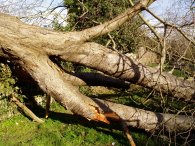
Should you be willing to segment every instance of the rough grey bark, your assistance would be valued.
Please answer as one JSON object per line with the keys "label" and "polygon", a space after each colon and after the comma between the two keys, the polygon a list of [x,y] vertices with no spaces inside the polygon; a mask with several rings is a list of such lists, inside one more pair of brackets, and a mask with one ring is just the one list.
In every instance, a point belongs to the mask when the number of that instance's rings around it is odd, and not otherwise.
{"label": "rough grey bark", "polygon": [[[99,106],[103,111],[105,113],[112,113],[112,112],[116,113],[130,126],[138,128],[143,129],[150,132],[161,130],[163,130],[169,132],[178,132],[185,131],[193,129],[195,130],[195,119],[192,115],[192,117],[183,115],[165,114],[161,113],[157,113],[149,111],[123,105],[110,102],[98,99],[94,99],[94,100]],[[115,120],[115,116],[113,117],[114,116],[110,117],[110,118]]]}
{"label": "rough grey bark", "polygon": [[86,43],[81,45],[70,47],[63,51],[64,52],[58,55],[65,60],[74,62],[78,63],[94,68],[103,72],[106,74],[134,83],[150,88],[154,89],[160,92],[167,93],[175,97],[182,98],[193,101],[195,100],[195,86],[193,83],[186,80],[182,80],[170,74],[165,72],[161,73],[158,69],[150,68],[152,67],[147,67],[143,65],[134,59],[118,53],[107,48],[101,45],[92,42],[90,43]]}

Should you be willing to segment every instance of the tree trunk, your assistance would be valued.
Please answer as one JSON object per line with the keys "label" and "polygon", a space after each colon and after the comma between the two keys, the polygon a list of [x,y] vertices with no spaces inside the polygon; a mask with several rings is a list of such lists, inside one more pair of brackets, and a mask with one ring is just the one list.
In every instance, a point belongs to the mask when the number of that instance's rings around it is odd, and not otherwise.
{"label": "tree trunk", "polygon": [[[111,114],[114,112],[130,126],[146,130],[151,132],[158,131],[177,132],[186,131],[191,129],[195,130],[195,121],[194,117],[187,116],[181,115],[168,114],[158,113],[153,112],[136,108],[123,105],[110,102],[98,99],[94,99],[95,103],[99,105],[100,109],[105,113],[107,113]],[[114,120],[115,120],[115,115],[114,117],[110,116],[112,117],[107,116],[108,120],[110,118]],[[107,115],[109,114],[104,114]]]}
{"label": "tree trunk", "polygon": [[2,49],[1,50],[2,57],[8,55],[2,51],[3,47],[5,50],[9,45],[11,41],[12,45],[20,44],[27,49],[31,48],[39,53],[36,54],[42,54],[59,57],[68,61],[76,62],[94,68],[103,72],[106,74],[144,86],[144,87],[153,88],[158,91],[169,94],[175,97],[182,98],[186,100],[195,100],[195,85],[191,82],[185,80],[181,80],[172,75],[165,73],[161,73],[157,70],[143,65],[132,58],[129,58],[123,55],[116,52],[110,50],[105,47],[95,43],[86,43],[74,40],[75,32],[71,38],[72,33],[66,33],[56,32],[49,30],[38,28],[40,27],[30,26],[20,22],[17,18],[13,17],[3,14],[1,14],[0,17],[1,18],[0,23],[0,35]]}

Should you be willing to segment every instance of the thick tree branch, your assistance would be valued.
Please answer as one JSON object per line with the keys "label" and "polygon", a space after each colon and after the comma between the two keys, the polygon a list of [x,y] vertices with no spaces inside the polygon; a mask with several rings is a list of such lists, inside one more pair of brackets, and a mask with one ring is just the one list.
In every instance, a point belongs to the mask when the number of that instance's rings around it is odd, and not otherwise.
{"label": "thick tree branch", "polygon": [[122,119],[130,126],[152,132],[158,130],[156,131],[161,130],[169,132],[173,132],[186,131],[190,129],[191,129],[195,130],[195,117],[191,116],[193,117],[183,115],[165,114],[161,113],[157,113],[140,109],[123,105],[110,102],[98,99],[94,99],[94,101],[98,104],[100,108],[105,114],[108,119],[118,120],[113,112],[115,113]]}
{"label": "thick tree branch", "polygon": [[73,75],[78,78],[83,80],[84,82],[85,80],[85,84],[79,84],[81,85],[98,86],[112,87],[119,88],[128,89],[130,85],[130,83],[124,81],[119,79],[108,76],[98,73],[74,73]]}
{"label": "thick tree branch", "polygon": [[130,8],[123,13],[118,16],[115,18],[109,21],[94,27],[88,29],[82,30],[84,31],[79,32],[79,36],[81,41],[86,41],[91,39],[95,37],[101,36],[112,31],[116,29],[123,24],[128,20],[135,16],[136,15],[142,10],[147,7],[155,1],[156,0],[140,0],[136,5],[131,8]]}
{"label": "thick tree branch", "polygon": [[44,92],[51,96],[63,106],[65,107],[74,113],[82,116],[89,119],[101,121],[105,122],[109,123],[108,122],[104,116],[100,113],[92,106],[86,103],[91,101],[91,99],[83,95],[73,86],[67,81],[63,78],[63,74],[65,74],[63,71],[50,61],[48,57],[44,54],[31,49],[28,49],[23,47],[19,44],[15,45],[15,42],[7,42],[5,37],[4,41],[0,36],[0,41],[1,45],[6,47],[3,48],[5,52],[11,56],[12,56],[12,59],[16,59],[21,66],[30,74]]}
{"label": "thick tree branch", "polygon": [[187,81],[178,79],[174,76],[164,72],[162,73],[161,73],[156,69],[144,66],[135,60],[131,58],[129,58],[118,53],[108,49],[101,45],[94,43],[86,43],[76,47],[76,46],[68,48],[63,53],[62,52],[60,57],[65,60],[74,62],[78,63],[94,68],[103,72],[106,74],[125,80],[150,88],[154,88],[155,90],[164,92],[179,98],[183,98],[186,100],[194,100],[195,98],[195,85]]}
{"label": "thick tree branch", "polygon": [[[20,30],[16,29],[16,34],[18,30],[22,35],[21,38],[24,43],[24,44],[29,42],[28,37],[30,36],[35,42],[36,40],[38,45],[40,40],[42,43],[48,46],[49,44],[49,48],[53,49],[56,48],[51,44],[55,44],[58,45],[62,47],[69,46],[69,44],[75,41],[86,41],[90,39],[107,33],[112,31],[116,29],[124,23],[129,19],[136,15],[138,13],[144,8],[148,6],[156,0],[141,0],[138,4],[128,10],[115,18],[114,19],[94,27],[78,32],[70,32],[64,33],[60,32],[56,32],[49,30],[39,29],[39,27],[31,26],[23,24],[18,19],[5,14],[0,14],[0,16],[1,20],[5,22],[7,21],[8,27],[11,26],[14,28],[22,26],[22,32],[20,32]],[[38,46],[34,46],[34,50],[35,49],[41,46]],[[8,21],[12,21],[15,23],[9,23]],[[50,41],[49,43],[48,39],[49,37]],[[43,48],[45,47],[43,46],[40,47]],[[20,22],[20,25],[17,24]],[[40,38],[40,34],[41,32],[41,36]],[[48,48],[44,48],[46,49],[48,49]],[[3,19],[5,18],[6,20]],[[38,32],[40,33],[35,33]],[[52,50],[47,50],[50,51]]]}

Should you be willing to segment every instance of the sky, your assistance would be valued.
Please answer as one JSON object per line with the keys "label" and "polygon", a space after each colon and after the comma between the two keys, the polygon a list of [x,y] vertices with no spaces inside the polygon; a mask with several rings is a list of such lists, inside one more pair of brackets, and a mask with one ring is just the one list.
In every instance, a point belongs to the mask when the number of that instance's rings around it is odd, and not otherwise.
{"label": "sky", "polygon": [[167,8],[168,7],[174,3],[174,0],[158,0],[154,2],[149,8],[150,9],[153,11],[155,11],[158,15],[161,14],[165,13],[165,12]]}
{"label": "sky", "polygon": [[[9,13],[14,15],[25,16],[29,16],[29,14],[32,14],[32,9],[33,11],[33,13],[39,13],[40,11],[44,11],[52,8],[63,4],[63,0],[4,0],[0,0],[0,12],[4,12]],[[163,19],[165,18],[163,17],[169,17],[169,15],[172,14],[167,12],[173,11],[171,12],[174,13],[174,9],[176,6],[174,5],[176,0],[157,0],[148,8]],[[66,23],[66,16],[67,12],[66,10],[62,10],[62,8],[59,8],[51,14],[47,12],[43,13],[44,18],[45,17],[47,17],[50,19],[57,16],[56,14],[60,12],[61,12],[61,15],[58,17],[57,18],[58,21],[64,22],[64,26]],[[29,7],[25,10],[24,10],[19,7],[17,8],[19,9],[15,10],[11,7],[16,7],[15,3],[19,3],[23,4],[24,1],[28,4],[31,4],[31,7]],[[144,17],[152,23],[156,23],[156,21],[154,21],[153,17],[145,12],[143,12]],[[41,20],[40,24],[43,25],[48,25],[47,22],[48,24],[50,20],[43,19],[45,20]],[[181,15],[184,11],[181,8],[176,10],[180,12]],[[39,6],[39,7],[33,5],[35,1],[38,2],[35,4]],[[5,7],[6,5],[7,3],[7,5],[12,4],[10,7]],[[25,19],[25,21],[33,21],[30,19]],[[37,20],[32,23],[34,23],[40,21],[40,19]],[[5,6],[4,6],[1,4],[5,4]],[[24,9],[26,8],[24,4]],[[16,14],[15,12],[17,11],[18,13]],[[186,0],[182,0],[184,1]],[[40,1],[40,5],[39,4]],[[49,14],[49,18],[48,16]]]}
{"label": "sky", "polygon": [[[162,19],[167,19],[175,16],[176,13],[179,18],[179,15],[182,16],[188,11],[184,8],[182,8],[180,4],[178,4],[177,0],[158,0],[154,2],[149,8],[149,9]],[[153,23],[155,23],[156,22],[151,15],[145,12],[143,12],[145,18],[149,20]],[[184,1],[186,0],[182,0]]]}
{"label": "sky", "polygon": [[[21,20],[25,21],[26,23],[33,24],[41,26],[49,25],[53,19],[53,17],[57,17],[57,13],[61,12],[61,15],[56,19],[59,19],[61,21],[66,21],[66,17],[67,11],[61,8],[56,9],[52,14],[50,13],[52,9],[53,8],[60,5],[63,5],[63,0],[0,0],[0,12],[6,13],[22,18]],[[42,18],[39,16],[43,16]],[[45,19],[46,18],[48,19]]]}
{"label": "sky", "polygon": [[[169,16],[168,11],[173,11],[174,14],[174,12],[172,8],[173,7],[176,0],[157,0],[148,8],[152,11],[157,15],[161,17],[163,20],[164,18]],[[144,17],[152,23],[157,23],[157,21],[155,21],[155,20],[151,15],[146,13],[147,12],[143,12]],[[58,4],[63,3],[63,0],[54,0],[53,5],[60,5]],[[44,2],[47,9],[48,4],[52,1],[50,0],[44,0]],[[185,11],[181,10],[181,13]],[[66,14],[65,12],[64,14]]]}

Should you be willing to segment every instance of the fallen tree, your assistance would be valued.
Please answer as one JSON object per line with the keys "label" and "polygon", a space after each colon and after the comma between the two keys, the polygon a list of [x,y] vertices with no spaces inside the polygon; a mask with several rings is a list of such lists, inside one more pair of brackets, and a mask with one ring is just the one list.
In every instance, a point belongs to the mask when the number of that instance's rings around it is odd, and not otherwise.
{"label": "fallen tree", "polygon": [[[93,42],[88,42],[93,38],[101,36],[116,29],[129,19],[136,15],[142,10],[150,5],[155,0],[141,0],[140,2],[112,20],[91,28],[76,32],[58,32],[29,25],[22,23],[18,18],[4,14],[0,14],[0,56],[8,59],[12,62],[18,63],[38,84],[43,91],[52,97],[63,106],[74,113],[82,116],[90,120],[103,121],[101,122],[110,123],[109,119],[113,119],[117,121],[117,115],[129,125],[135,127],[151,131],[160,130],[163,126],[165,131],[186,131],[191,129],[195,130],[194,117],[191,117],[183,115],[178,115],[157,113],[136,108],[126,106],[97,99],[92,99],[80,93],[75,85],[87,84],[88,82],[80,79],[82,75],[76,75],[74,76],[65,72],[56,64],[50,59],[51,57],[82,64],[100,71],[107,75],[111,76],[116,82],[125,85],[129,82],[141,85],[145,87],[154,89],[159,92],[167,94],[171,97],[182,98],[189,102],[193,102],[195,99],[195,85],[191,82],[181,80],[174,76],[150,67],[147,67],[141,64],[137,60],[128,57],[118,52],[110,50],[103,46]],[[107,82],[112,83],[112,79]]]}

